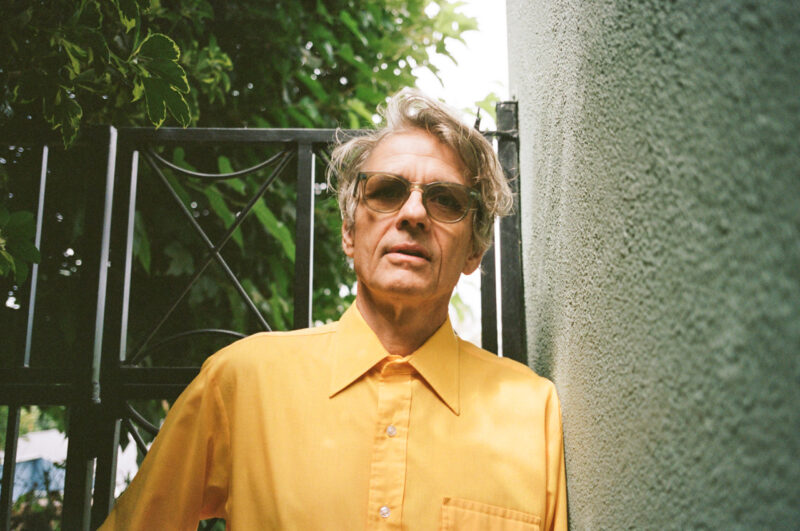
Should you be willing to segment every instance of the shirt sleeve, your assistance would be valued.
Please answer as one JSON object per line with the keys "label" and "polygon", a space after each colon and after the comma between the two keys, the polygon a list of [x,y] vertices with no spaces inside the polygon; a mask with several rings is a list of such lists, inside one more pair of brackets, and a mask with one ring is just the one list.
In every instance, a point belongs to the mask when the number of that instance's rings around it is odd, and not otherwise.
{"label": "shirt sleeve", "polygon": [[230,465],[230,435],[228,422],[219,389],[213,379],[208,360],[200,373],[183,392],[170,410],[164,423],[133,481],[117,502],[112,512],[100,529],[104,531],[119,530],[168,529],[196,531],[199,520],[214,517],[225,517],[225,505],[227,500]]}
{"label": "shirt sleeve", "polygon": [[547,499],[546,503],[547,517],[544,529],[558,531],[567,530],[567,501],[565,467],[561,413],[560,403],[554,385],[548,398],[545,414],[547,445]]}

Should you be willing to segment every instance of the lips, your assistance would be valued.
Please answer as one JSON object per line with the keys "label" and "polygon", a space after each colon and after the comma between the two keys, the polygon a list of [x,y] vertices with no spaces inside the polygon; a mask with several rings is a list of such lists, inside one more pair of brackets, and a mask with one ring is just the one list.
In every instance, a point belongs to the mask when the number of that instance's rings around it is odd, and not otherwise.
{"label": "lips", "polygon": [[390,247],[387,251],[387,254],[392,253],[402,254],[415,257],[422,258],[429,261],[431,259],[430,255],[425,248],[419,245],[411,243],[402,243]]}

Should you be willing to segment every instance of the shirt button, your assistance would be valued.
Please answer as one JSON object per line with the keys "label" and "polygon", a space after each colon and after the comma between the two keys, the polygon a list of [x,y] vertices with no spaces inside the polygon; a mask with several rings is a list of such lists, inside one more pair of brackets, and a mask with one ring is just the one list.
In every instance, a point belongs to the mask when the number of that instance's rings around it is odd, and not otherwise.
{"label": "shirt button", "polygon": [[395,426],[394,425],[390,425],[386,428],[386,432],[389,437],[393,437],[397,434],[397,430]]}
{"label": "shirt button", "polygon": [[380,516],[384,518],[388,518],[390,515],[390,508],[387,506],[382,506],[379,511]]}

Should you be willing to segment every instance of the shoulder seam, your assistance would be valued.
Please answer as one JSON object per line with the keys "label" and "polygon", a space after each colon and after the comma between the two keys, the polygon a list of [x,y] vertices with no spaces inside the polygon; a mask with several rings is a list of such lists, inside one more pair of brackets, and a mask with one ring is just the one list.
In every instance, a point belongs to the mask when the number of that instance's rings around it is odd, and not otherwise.
{"label": "shoulder seam", "polygon": [[[480,347],[466,340],[460,339],[460,350],[474,359],[513,370],[522,373],[526,373],[530,372],[536,374],[528,365],[508,358],[501,357]],[[473,348],[476,352],[471,352]]]}
{"label": "shoulder seam", "polygon": [[266,337],[300,336],[313,335],[321,335],[334,333],[336,332],[336,328],[329,326],[323,326],[325,325],[319,327],[296,330],[282,331],[267,331],[257,332],[240,339],[239,341],[244,341],[257,338]]}

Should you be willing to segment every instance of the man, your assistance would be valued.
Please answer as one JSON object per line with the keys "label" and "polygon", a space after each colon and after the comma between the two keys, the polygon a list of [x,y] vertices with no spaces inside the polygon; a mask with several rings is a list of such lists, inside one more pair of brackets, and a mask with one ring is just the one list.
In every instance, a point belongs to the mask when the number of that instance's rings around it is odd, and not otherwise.
{"label": "man", "polygon": [[333,150],[332,171],[338,175],[344,253],[352,259],[358,281],[356,301],[335,324],[291,332],[257,334],[229,346],[207,360],[200,373],[175,404],[134,481],[117,504],[103,529],[195,529],[199,518],[224,517],[230,529],[350,530],[355,529],[566,529],[566,497],[559,403],[553,385],[519,363],[498,357],[456,337],[448,319],[448,302],[460,274],[474,272],[491,238],[493,219],[508,210],[510,193],[490,144],[475,130],[461,123],[447,108],[417,92],[406,90],[393,97],[385,112],[387,128],[350,140]]}

